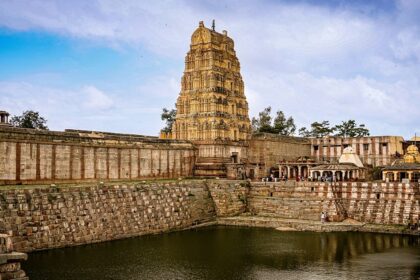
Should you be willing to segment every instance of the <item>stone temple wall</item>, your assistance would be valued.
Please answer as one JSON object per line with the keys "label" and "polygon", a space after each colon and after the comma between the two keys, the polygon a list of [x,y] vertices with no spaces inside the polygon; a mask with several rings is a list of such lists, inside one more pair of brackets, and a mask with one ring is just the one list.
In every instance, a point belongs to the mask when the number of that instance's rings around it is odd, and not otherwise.
{"label": "stone temple wall", "polygon": [[0,184],[17,184],[74,182],[106,180],[127,180],[149,178],[177,178],[181,176],[191,176],[195,159],[195,149],[192,144],[184,141],[168,140],[161,140],[155,137],[149,137],[137,135],[69,130],[64,132],[41,131],[32,129],[23,129],[8,127],[0,127]]}
{"label": "stone temple wall", "polygon": [[270,167],[278,168],[278,162],[283,160],[290,161],[294,161],[299,157],[311,157],[311,148],[310,141],[307,139],[298,137],[284,136],[266,133],[253,134],[249,142],[248,159],[249,166],[253,169],[254,178],[259,178],[268,176]]}
{"label": "stone temple wall", "polygon": [[328,183],[308,182],[290,182],[275,183],[252,183],[248,198],[248,210],[255,215],[304,220],[319,220],[321,211],[326,211],[331,221],[340,221],[346,218],[351,218],[361,222],[377,224],[406,224],[418,221],[420,217],[420,188],[418,184],[385,183],[341,183],[334,185]]}

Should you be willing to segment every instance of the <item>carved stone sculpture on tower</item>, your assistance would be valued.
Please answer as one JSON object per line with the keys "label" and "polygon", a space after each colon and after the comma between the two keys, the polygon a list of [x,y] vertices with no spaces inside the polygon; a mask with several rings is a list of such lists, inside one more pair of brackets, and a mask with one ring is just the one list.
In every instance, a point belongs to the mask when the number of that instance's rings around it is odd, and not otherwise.
{"label": "carved stone sculpture on tower", "polygon": [[196,141],[243,141],[250,139],[251,127],[248,112],[248,105],[244,93],[244,84],[240,72],[240,65],[234,49],[234,43],[225,30],[222,34],[205,27],[203,22],[200,22],[198,27],[192,35],[190,49],[185,58],[185,69],[181,83],[181,91],[176,103],[177,111],[176,119],[172,129],[173,139],[182,139]]}

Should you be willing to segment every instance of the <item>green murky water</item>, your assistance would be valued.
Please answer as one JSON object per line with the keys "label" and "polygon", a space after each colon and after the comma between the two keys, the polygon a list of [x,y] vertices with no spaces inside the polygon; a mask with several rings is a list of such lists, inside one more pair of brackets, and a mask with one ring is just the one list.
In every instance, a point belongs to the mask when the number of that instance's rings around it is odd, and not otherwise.
{"label": "green murky water", "polygon": [[31,280],[71,280],[106,279],[110,280],[153,279],[310,279],[420,279],[420,241],[419,237],[364,233],[330,233],[284,232],[268,229],[229,227],[210,227],[193,230],[148,236],[84,246],[31,253],[24,267]]}

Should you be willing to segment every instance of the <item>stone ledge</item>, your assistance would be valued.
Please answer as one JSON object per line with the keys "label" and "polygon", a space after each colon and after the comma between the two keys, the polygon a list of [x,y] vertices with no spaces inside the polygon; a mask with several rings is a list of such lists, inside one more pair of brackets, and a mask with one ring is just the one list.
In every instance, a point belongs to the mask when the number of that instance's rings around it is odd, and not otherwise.
{"label": "stone ledge", "polygon": [[13,252],[11,253],[0,254],[0,265],[2,264],[6,264],[6,263],[18,261],[18,262],[25,261],[27,260],[28,256],[26,253]]}
{"label": "stone ledge", "polygon": [[294,231],[332,232],[348,231],[359,232],[372,232],[381,233],[402,234],[420,236],[420,231],[411,231],[404,228],[406,227],[399,225],[390,225],[368,224],[363,223],[353,220],[346,220],[343,222],[329,222],[323,223],[316,221],[293,219],[280,218],[263,216],[248,216],[242,215],[242,216],[219,218],[217,220],[217,225],[240,226],[257,227],[276,228],[285,229],[289,228]]}

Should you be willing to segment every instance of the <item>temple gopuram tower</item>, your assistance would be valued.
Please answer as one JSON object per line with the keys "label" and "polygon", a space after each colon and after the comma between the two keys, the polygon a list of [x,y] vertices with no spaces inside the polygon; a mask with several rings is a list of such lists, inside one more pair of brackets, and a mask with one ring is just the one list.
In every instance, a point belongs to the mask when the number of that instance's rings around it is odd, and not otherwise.
{"label": "temple gopuram tower", "polygon": [[[176,103],[177,113],[175,122],[172,128],[172,137],[176,139],[189,140],[195,143],[199,149],[197,170],[202,170],[196,175],[223,176],[221,170],[227,168],[220,165],[230,163],[239,164],[246,155],[246,146],[251,134],[251,126],[248,114],[248,105],[244,92],[244,84],[240,72],[240,64],[235,52],[233,41],[224,30],[222,34],[215,31],[214,24],[212,29],[206,28],[202,21],[192,35],[190,48],[185,59],[185,70],[181,82],[181,91]],[[203,171],[206,167],[220,170],[213,172],[209,170]]]}

